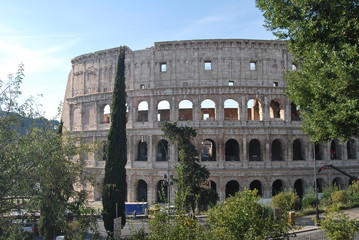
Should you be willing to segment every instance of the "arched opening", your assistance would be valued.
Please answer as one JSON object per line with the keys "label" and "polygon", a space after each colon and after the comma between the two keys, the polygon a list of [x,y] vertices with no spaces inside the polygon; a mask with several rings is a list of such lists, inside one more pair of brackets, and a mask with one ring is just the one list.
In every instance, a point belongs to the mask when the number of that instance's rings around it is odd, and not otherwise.
{"label": "arched opening", "polygon": [[277,100],[272,100],[270,104],[269,115],[270,113],[270,118],[275,119],[284,119],[284,112],[279,101]]}
{"label": "arched opening", "polygon": [[262,195],[262,186],[260,181],[259,180],[255,180],[250,183],[250,188],[249,186],[250,190],[252,190],[257,189],[258,193],[258,195],[262,197],[263,193]]}
{"label": "arched opening", "polygon": [[293,160],[304,160],[303,155],[303,150],[301,142],[299,139],[295,139],[297,140],[294,140],[293,145]]}
{"label": "arched opening", "polygon": [[279,193],[283,191],[283,185],[282,181],[278,179],[279,180],[274,181],[272,185],[272,196],[276,196]]}
{"label": "arched opening", "polygon": [[211,180],[210,181],[210,189],[215,190],[213,191],[217,192],[217,186],[215,182]]}
{"label": "arched opening", "polygon": [[161,100],[158,105],[157,121],[169,121],[170,119],[170,105],[168,101],[164,100]]}
{"label": "arched opening", "polygon": [[139,103],[138,108],[138,121],[141,122],[147,122],[148,120],[148,110],[149,110],[147,101],[143,101]]}
{"label": "arched opening", "polygon": [[230,196],[234,196],[237,191],[238,193],[239,189],[239,183],[237,182],[238,181],[233,180],[229,181],[226,185],[225,192],[225,198],[228,198]]}
{"label": "arched opening", "polygon": [[324,180],[321,178],[317,178],[316,181],[317,187],[317,191],[318,193],[322,193],[323,191],[323,187],[324,189],[325,184]]}
{"label": "arched opening", "polygon": [[356,149],[355,144],[356,146],[356,141],[352,139],[348,139],[350,140],[347,143],[347,159],[356,159]]}
{"label": "arched opening", "polygon": [[341,148],[338,140],[336,139],[335,139],[331,142],[330,151],[330,159],[333,160],[340,160],[341,158]]}
{"label": "arched opening", "polygon": [[322,144],[316,143],[315,146],[315,160],[322,160],[324,159],[323,155],[324,153],[323,149],[323,145]]}
{"label": "arched opening", "polygon": [[156,161],[168,161],[168,141],[163,139],[158,142],[157,147]]}
{"label": "arched opening", "polygon": [[202,100],[201,107],[201,120],[215,120],[216,118],[215,105],[214,101],[210,100],[211,99],[207,99],[203,101]]}
{"label": "arched opening", "polygon": [[157,196],[156,201],[159,203],[163,203],[167,202],[168,196],[168,186],[167,181],[163,180],[160,180],[157,185]]}
{"label": "arched opening", "polygon": [[138,181],[137,190],[137,201],[142,202],[147,202],[147,183],[143,180],[142,179]]}
{"label": "arched opening", "polygon": [[257,99],[250,99],[247,103],[247,116],[248,120],[258,121],[262,121],[263,120],[262,111],[262,107],[259,100]]}
{"label": "arched opening", "polygon": [[239,107],[239,106],[238,102],[232,99],[226,99],[224,103],[224,120],[240,120]]}
{"label": "arched opening", "polygon": [[291,121],[299,121],[301,120],[300,115],[300,111],[298,107],[292,102],[291,105]]}
{"label": "arched opening", "polygon": [[281,141],[279,139],[275,139],[272,143],[271,150],[272,157],[272,161],[283,161],[282,154],[282,148]]}
{"label": "arched opening", "polygon": [[225,144],[225,160],[228,161],[238,161],[240,160],[239,155],[239,146],[238,142],[234,139],[229,139]]}
{"label": "arched opening", "polygon": [[261,151],[260,142],[256,139],[254,139],[249,142],[249,161],[261,161]]}
{"label": "arched opening", "polygon": [[295,181],[294,186],[294,190],[297,195],[301,198],[303,197],[304,190],[303,185],[303,181],[300,179],[299,179]]}
{"label": "arched opening", "polygon": [[182,100],[179,104],[179,115],[178,120],[181,121],[189,121],[193,120],[193,105],[191,101],[187,100]]}
{"label": "arched opening", "polygon": [[332,184],[332,185],[337,187],[339,189],[343,189],[344,185],[342,179],[339,177],[337,177],[333,179]]}
{"label": "arched opening", "polygon": [[138,161],[147,161],[147,143],[143,141],[139,141],[138,146],[137,162]]}
{"label": "arched opening", "polygon": [[110,123],[111,121],[111,108],[109,104],[108,104],[104,106],[102,113],[102,123]]}
{"label": "arched opening", "polygon": [[216,161],[216,146],[214,141],[210,139],[205,139],[202,143],[201,160],[202,161]]}

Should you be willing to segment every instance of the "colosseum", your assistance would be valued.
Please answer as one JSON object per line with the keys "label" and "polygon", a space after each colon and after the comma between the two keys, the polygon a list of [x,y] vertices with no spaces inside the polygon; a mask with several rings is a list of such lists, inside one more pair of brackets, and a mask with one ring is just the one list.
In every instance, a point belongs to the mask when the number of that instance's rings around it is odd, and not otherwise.
{"label": "colosseum", "polygon": [[[209,40],[196,40],[157,42],[151,47],[141,50],[126,49],[126,70],[128,162],[126,166],[127,176],[127,202],[146,201],[150,204],[162,201],[158,195],[159,189],[164,186],[169,200],[173,202],[176,187],[172,180],[175,176],[174,167],[177,161],[177,148],[162,137],[161,125],[165,121],[175,122],[179,125],[193,127],[197,132],[197,137],[193,141],[199,153],[200,162],[210,170],[210,180],[204,184],[216,190],[221,201],[231,194],[246,188],[257,189],[263,198],[270,198],[283,189],[293,189],[301,196],[306,189],[313,187],[315,177],[320,192],[324,185],[335,184],[342,188],[347,188],[349,177],[332,169],[326,170],[317,175],[315,169],[327,164],[332,164],[351,175],[358,176],[359,164],[358,138],[343,143],[335,139],[325,144],[312,144],[309,137],[302,131],[299,110],[285,95],[286,83],[284,79],[285,71],[301,70],[292,59],[284,41],[274,40],[213,39]],[[67,130],[75,134],[80,134],[87,141],[105,142],[109,130],[113,88],[118,56],[120,48],[113,48],[75,57],[72,61],[72,68],[68,78],[62,115]],[[89,199],[96,201],[101,200],[101,187],[104,171],[103,153],[100,151],[84,156],[87,171],[97,176],[97,185],[84,184],[84,188],[90,190]]]}

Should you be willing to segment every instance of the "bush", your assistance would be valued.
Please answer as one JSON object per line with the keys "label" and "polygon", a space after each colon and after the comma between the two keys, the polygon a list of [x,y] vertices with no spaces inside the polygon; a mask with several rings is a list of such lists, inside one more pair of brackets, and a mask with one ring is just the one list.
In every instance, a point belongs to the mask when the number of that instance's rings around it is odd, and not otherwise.
{"label": "bush", "polygon": [[223,239],[227,240],[242,239],[262,239],[273,238],[287,234],[288,228],[287,221],[283,222],[279,221],[277,222],[273,220],[271,209],[258,203],[259,198],[256,190],[253,191],[246,189],[242,192],[237,192],[235,196],[229,197],[223,204],[218,204],[213,208],[209,210],[208,218],[207,222],[209,226],[208,235],[207,239]]}
{"label": "bush", "polygon": [[331,186],[327,186],[323,188],[323,192],[322,196],[320,200],[320,204],[325,207],[326,206],[330,206],[332,203],[332,199],[331,197],[333,192],[337,191],[339,190],[337,186],[333,185]]}
{"label": "bush", "polygon": [[299,210],[300,208],[300,199],[296,193],[292,192],[280,192],[280,193],[273,197],[272,200],[272,206],[280,208],[282,211],[287,212],[285,211]]}
{"label": "bush", "polygon": [[316,198],[314,190],[309,190],[311,191],[306,191],[303,197],[302,202],[302,209],[315,208],[316,204]]}
{"label": "bush", "polygon": [[348,187],[348,192],[347,190],[348,195],[348,199],[351,204],[354,205],[359,205],[359,181],[356,181]]}
{"label": "bush", "polygon": [[354,240],[355,235],[359,228],[358,228],[356,223],[356,219],[351,219],[341,211],[340,212],[338,206],[333,205],[335,206],[331,206],[326,214],[326,218],[325,219],[321,221],[321,225],[325,232],[326,236],[328,240],[344,240],[342,239],[350,240]]}
{"label": "bush", "polygon": [[333,204],[341,204],[345,205],[348,201],[348,196],[347,191],[343,190],[339,190],[334,192],[331,194],[331,200]]}

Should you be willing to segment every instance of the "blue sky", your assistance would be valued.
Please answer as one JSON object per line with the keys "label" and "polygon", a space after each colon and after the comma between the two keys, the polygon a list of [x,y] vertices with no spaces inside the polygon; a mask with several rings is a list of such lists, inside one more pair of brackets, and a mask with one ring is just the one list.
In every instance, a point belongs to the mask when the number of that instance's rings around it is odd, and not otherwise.
{"label": "blue sky", "polygon": [[264,19],[261,13],[255,6],[254,0],[162,0],[103,0],[99,1],[91,0],[63,0],[59,1],[49,0],[1,0],[0,5],[0,79],[5,80],[10,73],[15,73],[19,64],[24,63],[25,73],[22,89],[24,99],[30,96],[35,97],[46,117],[51,118],[56,114],[58,105],[63,100],[68,74],[71,69],[71,59],[80,55],[100,50],[126,45],[135,50],[153,46],[153,42],[164,41],[199,39],[225,39],[229,38],[250,39],[276,39],[273,35],[263,27]]}

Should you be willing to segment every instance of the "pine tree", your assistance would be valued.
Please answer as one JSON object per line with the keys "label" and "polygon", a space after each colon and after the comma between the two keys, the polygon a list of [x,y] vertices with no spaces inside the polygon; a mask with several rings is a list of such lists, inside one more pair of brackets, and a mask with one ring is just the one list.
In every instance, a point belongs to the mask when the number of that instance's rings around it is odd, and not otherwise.
{"label": "pine tree", "polygon": [[121,45],[118,59],[117,70],[113,95],[111,115],[111,125],[108,137],[106,162],[105,171],[105,176],[102,195],[104,225],[106,230],[110,232],[114,232],[114,220],[116,217],[121,217],[123,227],[126,223],[125,216],[126,178],[126,172],[125,167],[127,160],[126,126],[126,104],[125,81],[125,53],[126,47]]}

